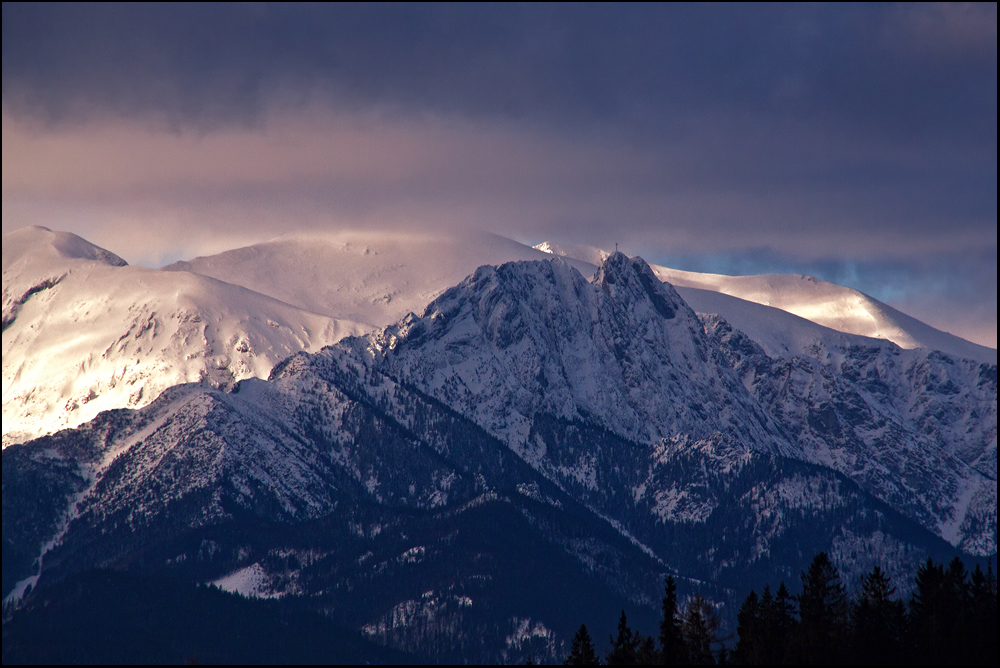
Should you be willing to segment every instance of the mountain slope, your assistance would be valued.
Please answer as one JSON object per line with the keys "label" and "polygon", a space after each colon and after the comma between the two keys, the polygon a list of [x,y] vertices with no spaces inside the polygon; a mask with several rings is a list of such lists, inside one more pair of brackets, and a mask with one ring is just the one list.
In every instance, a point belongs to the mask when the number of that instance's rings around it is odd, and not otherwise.
{"label": "mountain slope", "polygon": [[970,553],[989,554],[996,551],[996,366],[953,358],[935,351],[901,350],[890,344],[819,348],[810,356],[769,357],[760,346],[718,317],[708,316],[705,323],[745,385],[765,409],[783,425],[799,451],[793,456],[838,470],[881,499]]}
{"label": "mountain slope", "polygon": [[906,351],[882,341],[831,334],[807,356],[771,357],[751,339],[717,318],[702,322],[670,286],[659,282],[645,262],[616,253],[607,258],[591,284],[559,261],[486,267],[429,305],[422,318],[410,318],[367,343],[375,363],[449,405],[510,444],[521,456],[564,486],[585,478],[594,464],[581,455],[557,451],[533,429],[540,419],[587,424],[649,446],[683,437],[701,440],[722,433],[728,443],[831,467],[948,540],[980,555],[996,550],[996,367],[922,350]]}
{"label": "mountain slope", "polygon": [[88,421],[105,409],[146,405],[165,389],[179,383],[202,381],[225,387],[242,378],[267,375],[274,364],[299,350],[311,350],[367,329],[359,324],[310,313],[241,287],[184,272],[169,273],[128,266],[118,257],[73,235],[31,227],[3,236],[3,445]]}
{"label": "mountain slope", "polygon": [[483,265],[494,265],[512,261],[545,258],[544,254],[530,247],[496,235],[474,232],[445,234],[346,231],[333,233],[306,233],[283,236],[271,241],[167,266],[164,271],[187,271],[239,285],[313,312],[381,327],[394,323],[410,312],[420,313],[429,302]]}
{"label": "mountain slope", "polygon": [[[954,457],[984,477],[979,483],[963,473],[952,493],[974,522],[995,523],[995,484],[997,468],[996,398],[996,365],[955,357],[924,349],[902,350],[886,341],[836,332],[784,312],[718,293],[689,288],[678,290],[699,313],[726,313],[728,323],[721,323],[724,331],[731,325],[763,349],[757,351],[745,340],[734,346],[723,346],[750,391],[774,414],[781,413],[801,441],[811,441],[819,461],[853,456],[846,453],[853,439],[877,443],[889,458],[909,458],[892,467],[897,472],[924,460],[931,469]],[[940,533],[956,543],[957,531],[966,515],[941,512],[938,518]],[[989,540],[978,546],[964,545],[968,551],[989,553],[993,548]],[[869,436],[860,436],[852,427],[869,420]],[[820,440],[833,444],[833,451],[820,455]],[[719,318],[703,317],[710,329],[719,326]],[[883,484],[895,487],[891,474]],[[949,466],[958,471],[964,467],[955,462]],[[927,485],[932,489],[943,483],[939,480]],[[878,423],[881,434],[870,431]],[[804,406],[813,403],[812,414]]]}

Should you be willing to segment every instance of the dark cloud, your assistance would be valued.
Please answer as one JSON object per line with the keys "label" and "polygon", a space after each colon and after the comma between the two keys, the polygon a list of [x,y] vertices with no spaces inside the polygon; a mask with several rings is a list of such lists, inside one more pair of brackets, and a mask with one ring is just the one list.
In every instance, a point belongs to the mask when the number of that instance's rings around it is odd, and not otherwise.
{"label": "dark cloud", "polygon": [[6,4],[3,9],[3,98],[58,118],[105,109],[124,112],[164,114],[181,123],[255,118],[275,97],[326,93],[342,104],[385,104],[461,113],[557,121],[610,120],[657,125],[658,119],[704,114],[766,114],[785,119],[802,119],[897,136],[944,136],[978,142],[997,135],[988,115],[996,113],[996,7],[781,6],[441,5],[282,5],[32,4]]}
{"label": "dark cloud", "polygon": [[401,115],[452,114],[472,119],[505,120],[572,135],[603,133],[640,147],[687,152],[688,171],[669,173],[673,187],[818,188],[874,200],[888,198],[897,219],[936,216],[947,191],[956,195],[947,206],[968,209],[964,217],[996,217],[996,6],[764,5],[675,6],[671,5],[307,5],[7,4],[3,8],[3,101],[9,113],[61,122],[113,113],[208,131],[229,124],[259,125],[274,107],[322,102],[343,110],[378,108]]}

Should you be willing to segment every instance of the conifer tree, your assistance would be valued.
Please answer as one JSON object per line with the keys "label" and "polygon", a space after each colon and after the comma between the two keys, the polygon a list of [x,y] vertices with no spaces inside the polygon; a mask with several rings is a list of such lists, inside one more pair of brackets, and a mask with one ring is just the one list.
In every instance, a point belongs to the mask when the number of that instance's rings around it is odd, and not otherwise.
{"label": "conifer tree", "polygon": [[637,661],[637,653],[641,638],[641,634],[635,634],[628,625],[625,611],[622,610],[618,625],[618,632],[617,639],[613,636],[609,638],[612,644],[612,648],[606,652],[605,660],[608,665],[635,665]]}
{"label": "conifer tree", "polygon": [[948,621],[949,645],[947,653],[963,664],[971,660],[969,653],[972,647],[973,637],[971,621],[969,617],[971,600],[968,573],[962,560],[957,556],[950,562],[945,574],[946,606],[946,613]]}
{"label": "conifer tree", "polygon": [[769,586],[765,586],[762,598],[762,614],[764,621],[764,631],[766,652],[764,662],[768,664],[775,664],[782,663],[787,657],[792,637],[797,631],[798,625],[796,605],[783,580],[772,600]]}
{"label": "conifer tree", "polygon": [[814,558],[807,572],[801,573],[803,592],[798,596],[800,620],[792,645],[792,660],[797,663],[821,664],[842,662],[848,634],[849,609],[846,594],[838,572],[825,552],[820,552]]}
{"label": "conifer tree", "polygon": [[717,642],[717,633],[720,621],[713,605],[699,594],[695,594],[687,603],[683,620],[682,631],[688,655],[688,662],[692,665],[714,665],[715,659],[712,650],[712,645]]}
{"label": "conifer tree", "polygon": [[940,652],[938,646],[941,642],[939,628],[940,622],[940,602],[944,579],[943,567],[928,558],[926,563],[918,568],[915,578],[915,586],[908,607],[908,630],[911,660],[923,655],[932,661],[936,660]]}
{"label": "conifer tree", "polygon": [[971,663],[993,665],[997,664],[997,582],[990,562],[985,575],[978,563],[972,573],[970,585],[970,610],[972,634],[969,659]]}
{"label": "conifer tree", "polygon": [[892,586],[889,577],[876,565],[872,571],[864,576],[851,610],[851,624],[852,646],[856,661],[878,665],[895,663],[900,660],[903,647],[902,642],[905,620],[905,607],[901,601],[894,598],[896,589]]}
{"label": "conifer tree", "polygon": [[755,591],[751,590],[750,594],[745,599],[737,615],[737,632],[739,639],[733,653],[733,659],[736,663],[746,665],[761,665],[763,661],[761,655],[764,648],[762,613],[760,602]]}
{"label": "conifer tree", "polygon": [[599,661],[597,656],[590,635],[585,625],[583,623],[574,636],[571,647],[571,651],[568,657],[564,660],[564,665],[598,665]]}
{"label": "conifer tree", "polygon": [[952,663],[961,660],[957,653],[962,649],[958,637],[961,628],[959,618],[963,602],[965,570],[960,561],[951,563],[946,573],[943,564],[935,564],[930,557],[925,564],[918,569],[915,579],[915,588],[910,601],[908,624],[910,643],[911,659],[919,662]]}
{"label": "conifer tree", "polygon": [[791,598],[782,582],[778,598],[772,596],[769,585],[766,584],[760,597],[753,590],[746,598],[737,616],[739,640],[730,657],[734,663],[748,665],[767,665],[781,663],[785,656],[788,635],[794,620],[794,606],[791,602]]}
{"label": "conifer tree", "polygon": [[659,642],[660,646],[660,657],[662,665],[683,665],[687,663],[676,593],[676,584],[672,576],[668,576],[665,581],[665,591],[662,603],[662,618],[660,624]]}

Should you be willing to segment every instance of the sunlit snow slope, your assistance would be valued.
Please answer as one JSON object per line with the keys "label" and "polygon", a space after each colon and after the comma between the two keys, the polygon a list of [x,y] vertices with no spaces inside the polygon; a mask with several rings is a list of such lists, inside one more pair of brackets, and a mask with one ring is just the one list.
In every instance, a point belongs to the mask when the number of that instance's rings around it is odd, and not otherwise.
{"label": "sunlit snow slope", "polygon": [[[658,279],[671,283],[696,311],[718,313],[736,324],[735,320],[722,310],[729,306],[740,309],[741,305],[725,300],[713,300],[710,296],[693,293],[689,289],[719,293],[779,309],[840,332],[888,340],[906,349],[923,348],[945,352],[963,358],[994,364],[998,361],[996,349],[978,345],[932,327],[856,290],[802,275],[774,274],[747,276],[733,276],[688,272],[650,264]],[[538,250],[595,264],[600,263],[609,253],[596,247],[545,242],[536,246]]]}
{"label": "sunlit snow slope", "polygon": [[[297,234],[211,256],[176,263],[163,269],[194,272],[248,288],[310,311],[380,327],[393,323],[411,312],[419,313],[446,289],[460,282],[482,265],[496,265],[511,261],[546,259],[546,254],[516,241],[486,233],[431,234],[424,233],[350,232]],[[586,263],[570,261],[586,276],[591,277],[596,268]]]}
{"label": "sunlit snow slope", "polygon": [[[547,257],[543,252],[502,237],[478,233],[443,235],[361,232],[298,234],[154,270],[126,266],[125,260],[74,235],[34,226],[3,236],[3,444],[7,445],[90,420],[103,409],[144,406],[169,385],[200,380],[222,387],[245,377],[266,377],[276,362],[299,350],[314,351],[341,338],[390,324],[412,311],[421,312],[428,302],[484,264]],[[577,263],[588,276],[595,268]]]}
{"label": "sunlit snow slope", "polygon": [[358,324],[305,311],[248,289],[185,272],[165,272],[127,266],[123,259],[72,234],[32,226],[3,236],[3,319],[2,358],[3,446],[88,421],[105,409],[145,406],[166,388],[184,382],[205,381],[222,388],[242,378],[267,376],[275,363],[300,350],[314,350],[366,328]]}

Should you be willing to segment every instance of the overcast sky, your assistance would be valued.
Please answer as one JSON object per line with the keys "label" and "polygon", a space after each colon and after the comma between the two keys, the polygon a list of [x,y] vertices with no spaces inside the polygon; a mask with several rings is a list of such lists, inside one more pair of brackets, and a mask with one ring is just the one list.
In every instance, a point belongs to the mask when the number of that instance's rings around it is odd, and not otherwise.
{"label": "overcast sky", "polygon": [[678,268],[726,273],[797,272],[853,286],[946,330],[995,348],[997,308],[997,5],[643,5],[619,6],[525,5],[18,5],[3,3],[3,232],[34,223],[75,232],[137,263],[151,266],[311,228],[483,228],[530,243],[552,240],[611,246]]}

